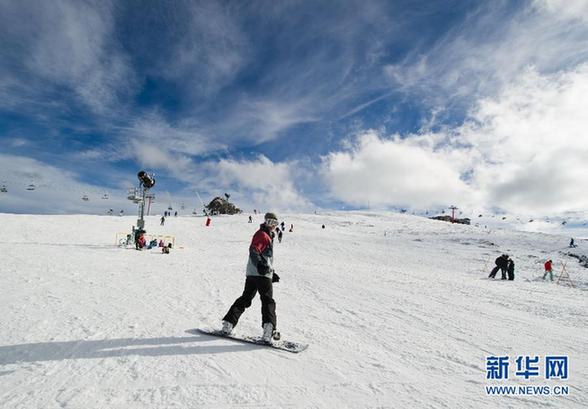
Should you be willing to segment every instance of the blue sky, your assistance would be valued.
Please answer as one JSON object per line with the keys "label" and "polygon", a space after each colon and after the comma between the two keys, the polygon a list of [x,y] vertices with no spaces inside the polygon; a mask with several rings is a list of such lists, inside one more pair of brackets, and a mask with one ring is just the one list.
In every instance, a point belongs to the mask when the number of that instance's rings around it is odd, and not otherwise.
{"label": "blue sky", "polygon": [[[534,1],[216,1],[14,1],[0,4],[0,180],[10,191],[0,197],[1,212],[76,213],[102,213],[109,207],[132,209],[123,192],[136,183],[135,173],[142,168],[156,173],[157,209],[185,202],[187,208],[197,207],[196,191],[207,200],[228,191],[243,209],[312,210],[318,208],[409,208],[419,211],[456,204],[473,212],[496,208],[512,212],[549,215],[584,210],[588,204],[573,181],[588,174],[582,156],[588,149],[580,135],[585,129],[586,97],[580,92],[586,85],[588,50],[588,8],[583,1],[538,0]],[[546,188],[556,192],[549,204],[542,200]],[[563,155],[566,163],[553,166],[553,158]],[[39,187],[32,193],[24,188],[31,182]],[[107,191],[110,201],[98,200]],[[88,194],[89,203],[79,199]]]}

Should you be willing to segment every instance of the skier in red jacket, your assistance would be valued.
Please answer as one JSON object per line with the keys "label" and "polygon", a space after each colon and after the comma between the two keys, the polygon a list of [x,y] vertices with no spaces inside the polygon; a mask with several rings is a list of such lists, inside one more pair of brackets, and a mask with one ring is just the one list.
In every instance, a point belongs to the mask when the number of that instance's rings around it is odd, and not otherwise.
{"label": "skier in red jacket", "polygon": [[548,273],[550,276],[551,281],[553,281],[552,262],[552,261],[550,258],[549,261],[548,259],[544,265],[545,271],[543,277],[544,281]]}
{"label": "skier in red jacket", "polygon": [[237,298],[223,319],[222,331],[226,334],[230,334],[246,308],[250,307],[253,297],[259,292],[262,305],[262,317],[263,339],[268,342],[272,339],[279,339],[279,334],[276,330],[276,306],[273,297],[273,282],[279,282],[279,277],[272,268],[273,258],[273,245],[274,231],[278,224],[278,217],[273,213],[266,213],[264,223],[260,225],[260,229],[254,234],[249,250],[249,256],[246,271],[246,279],[243,294]]}
{"label": "skier in red jacket", "polygon": [[136,242],[135,240],[136,249],[139,250],[143,249],[146,245],[146,241],[145,236],[144,237],[145,232],[144,230],[140,230],[136,232]]}

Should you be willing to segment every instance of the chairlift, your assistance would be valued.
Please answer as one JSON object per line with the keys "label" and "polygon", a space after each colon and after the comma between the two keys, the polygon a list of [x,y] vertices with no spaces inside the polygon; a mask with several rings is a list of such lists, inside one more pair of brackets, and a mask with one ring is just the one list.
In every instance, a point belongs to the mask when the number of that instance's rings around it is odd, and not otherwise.
{"label": "chairlift", "polygon": [[34,184],[30,183],[32,184],[29,184],[27,188],[25,189],[29,191],[34,191],[36,189]]}
{"label": "chairlift", "polygon": [[127,199],[132,201],[134,202],[136,201],[138,197],[138,193],[136,188],[130,188],[129,190],[128,188]]}
{"label": "chairlift", "polygon": [[83,201],[89,201],[89,199],[87,195],[84,195],[82,198]]}
{"label": "chairlift", "polygon": [[105,193],[102,197],[103,201],[104,200],[110,199],[109,198],[108,194]]}
{"label": "chairlift", "polygon": [[4,193],[8,193],[6,192],[8,191],[6,185],[2,185],[0,188],[0,192]]}
{"label": "chairlift", "polygon": [[168,206],[168,210],[170,210],[170,211],[174,209],[170,206],[172,205]]}

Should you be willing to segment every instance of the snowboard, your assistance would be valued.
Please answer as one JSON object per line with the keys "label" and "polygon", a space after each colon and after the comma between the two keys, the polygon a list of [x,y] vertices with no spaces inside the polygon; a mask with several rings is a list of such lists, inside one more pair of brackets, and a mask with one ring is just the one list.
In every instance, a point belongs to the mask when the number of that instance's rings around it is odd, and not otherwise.
{"label": "snowboard", "polygon": [[235,333],[228,335],[221,332],[221,330],[208,328],[197,328],[186,331],[189,333],[194,334],[201,333],[207,335],[215,336],[252,344],[269,347],[294,353],[298,353],[307,349],[308,345],[296,342],[284,340],[274,340],[270,342],[266,342],[260,337],[251,336],[235,334]]}

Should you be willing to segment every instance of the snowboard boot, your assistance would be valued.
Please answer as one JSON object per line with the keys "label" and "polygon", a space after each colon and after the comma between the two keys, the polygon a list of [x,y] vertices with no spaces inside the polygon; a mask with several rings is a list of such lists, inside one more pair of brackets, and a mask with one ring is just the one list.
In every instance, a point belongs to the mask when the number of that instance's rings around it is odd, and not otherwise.
{"label": "snowboard boot", "polygon": [[222,321],[222,327],[221,332],[225,335],[230,335],[232,332],[234,327],[233,324],[227,321]]}
{"label": "snowboard boot", "polygon": [[266,323],[264,324],[263,325],[263,333],[262,338],[264,342],[271,343],[272,341],[276,341],[279,340],[281,336],[279,332],[275,330],[272,323]]}

